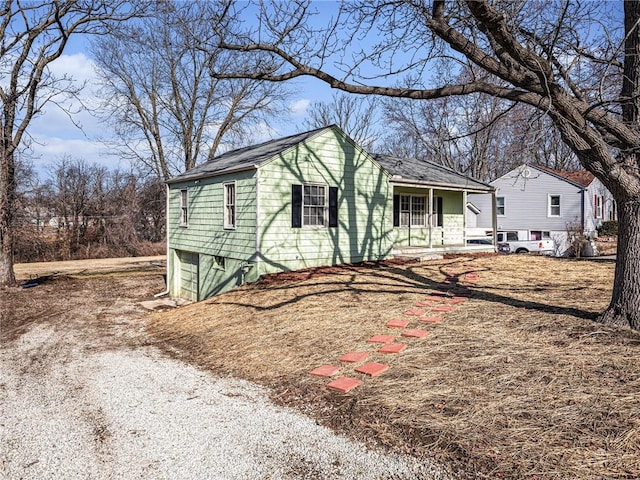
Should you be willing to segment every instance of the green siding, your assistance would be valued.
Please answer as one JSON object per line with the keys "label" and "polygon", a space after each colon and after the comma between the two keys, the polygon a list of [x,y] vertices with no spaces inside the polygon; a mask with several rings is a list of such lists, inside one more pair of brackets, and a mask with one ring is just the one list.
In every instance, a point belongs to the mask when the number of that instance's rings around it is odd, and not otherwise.
{"label": "green siding", "polygon": [[216,294],[229,290],[245,283],[257,280],[257,270],[254,265],[244,260],[231,258],[226,258],[224,269],[219,267],[213,256],[207,255],[201,255],[200,268],[199,288],[200,298],[204,299]]}
{"label": "green siding", "polygon": [[[443,227],[433,227],[431,233],[432,247],[462,245],[464,241],[463,227],[464,227],[463,193],[458,191],[441,190],[433,189],[433,197],[443,197]],[[396,246],[429,246],[429,228],[408,227],[399,227],[394,229],[391,239]],[[428,196],[428,188],[395,187],[394,193],[398,195],[407,194]]]}
{"label": "green siding", "polygon": [[[264,273],[318,266],[380,259],[387,256],[391,247],[388,236],[392,228],[391,217],[390,189],[386,174],[369,156],[336,131],[331,130],[300,144],[261,167],[259,176],[260,210],[259,250],[260,254],[260,274]],[[320,184],[338,188],[338,227],[292,228],[291,223],[292,210],[291,185],[307,183]]]}
{"label": "green siding", "polygon": [[[339,131],[330,129],[308,139],[263,164],[259,169],[173,184],[169,188],[168,228],[169,246],[168,266],[170,295],[188,298],[203,299],[246,282],[257,280],[261,274],[304,268],[387,258],[394,244],[428,246],[429,228],[413,229],[393,228],[393,188],[386,173],[374,160]],[[338,227],[292,228],[292,185],[319,184],[338,188]],[[433,245],[461,245],[463,241],[463,192],[434,190],[434,195],[443,197],[443,226],[431,230]],[[223,229],[224,184],[231,181],[236,182],[236,229]],[[189,201],[188,226],[181,226],[180,190],[187,188]],[[395,186],[396,193],[428,194],[428,188],[407,188]],[[191,271],[197,276],[197,297],[192,291],[192,282],[186,280]],[[185,266],[185,258],[197,258],[197,266]],[[219,263],[224,258],[224,269]]]}
{"label": "green siding", "polygon": [[[172,248],[188,251],[235,258],[247,258],[255,253],[256,203],[256,183],[254,170],[235,174],[182,183],[172,184],[169,191],[169,242]],[[236,228],[231,230],[223,228],[223,184],[235,180],[236,184]],[[180,190],[185,188],[188,192],[189,204],[188,223],[186,227],[179,226],[180,218]]]}
{"label": "green siding", "polygon": [[[234,174],[174,184],[170,185],[169,192],[168,227],[169,243],[171,250],[199,254],[198,275],[198,299],[203,299],[234,287],[239,284],[238,279],[255,277],[256,267],[248,268],[249,275],[243,275],[243,267],[255,259],[256,203],[256,175],[254,170]],[[224,184],[235,180],[236,188],[236,229],[225,229],[223,223],[223,212]],[[170,291],[170,295],[189,298],[189,293],[176,279],[180,274],[181,263],[178,255],[170,255],[168,268]],[[189,205],[187,226],[180,226],[181,209],[180,204],[180,193],[181,189],[187,189]],[[214,256],[224,257],[225,261],[225,271],[214,267]]]}

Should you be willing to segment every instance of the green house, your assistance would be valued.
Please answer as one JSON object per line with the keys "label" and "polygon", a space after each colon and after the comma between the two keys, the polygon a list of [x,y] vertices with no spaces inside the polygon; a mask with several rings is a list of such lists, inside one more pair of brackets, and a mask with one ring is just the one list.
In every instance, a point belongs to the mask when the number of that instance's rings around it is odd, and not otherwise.
{"label": "green house", "polygon": [[168,233],[167,278],[170,295],[198,301],[256,279],[265,274],[314,267],[384,259],[400,255],[421,256],[427,253],[493,249],[492,245],[467,245],[465,223],[466,193],[493,193],[492,187],[431,163],[368,154],[335,125],[311,131],[228,152],[171,179],[168,183],[167,227]]}

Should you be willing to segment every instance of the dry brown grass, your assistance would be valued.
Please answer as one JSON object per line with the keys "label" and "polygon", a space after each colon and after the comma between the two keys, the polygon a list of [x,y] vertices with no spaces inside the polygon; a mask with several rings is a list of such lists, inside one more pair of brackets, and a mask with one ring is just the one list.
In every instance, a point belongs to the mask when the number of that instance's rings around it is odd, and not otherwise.
{"label": "dry brown grass", "polygon": [[[456,258],[420,264],[347,267],[302,276],[290,275],[288,280],[250,285],[198,304],[155,315],[151,330],[169,351],[218,373],[240,376],[270,386],[279,402],[297,406],[339,430],[364,439],[372,439],[394,449],[437,458],[461,474],[473,478],[576,478],[587,479],[640,478],[640,334],[606,328],[592,321],[608,302],[614,263],[523,256],[492,256],[472,258]],[[430,335],[421,340],[406,340],[408,350],[396,356],[382,356],[366,339],[374,334],[387,333],[386,323],[441,286],[448,268],[479,272],[479,282],[470,288],[474,298],[444,316],[444,322],[429,327]],[[336,364],[337,358],[349,350],[368,350],[370,360],[387,362],[392,368],[345,395],[328,392],[324,380],[307,375],[310,370],[324,363]],[[344,374],[359,377],[353,366],[345,365]]]}
{"label": "dry brown grass", "polygon": [[596,239],[596,245],[600,256],[601,255],[615,255],[617,252],[617,237],[607,236],[602,236]]}

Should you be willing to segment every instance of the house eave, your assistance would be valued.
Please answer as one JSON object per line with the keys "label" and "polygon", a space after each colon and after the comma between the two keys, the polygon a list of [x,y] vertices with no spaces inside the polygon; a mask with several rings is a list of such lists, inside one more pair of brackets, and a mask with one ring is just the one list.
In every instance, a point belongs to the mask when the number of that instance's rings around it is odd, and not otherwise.
{"label": "house eave", "polygon": [[462,191],[477,193],[490,193],[495,191],[495,187],[488,185],[485,188],[472,186],[467,186],[451,184],[435,182],[423,181],[411,179],[406,179],[399,176],[390,176],[389,182],[393,184],[423,188],[436,188],[441,190]]}
{"label": "house eave", "polygon": [[185,177],[176,177],[165,182],[168,185],[179,183],[189,182],[208,178],[212,178],[225,175],[237,173],[245,171],[256,170],[261,166],[257,164],[252,165],[245,165],[241,167],[226,169],[221,171],[215,172],[204,173],[197,175]]}

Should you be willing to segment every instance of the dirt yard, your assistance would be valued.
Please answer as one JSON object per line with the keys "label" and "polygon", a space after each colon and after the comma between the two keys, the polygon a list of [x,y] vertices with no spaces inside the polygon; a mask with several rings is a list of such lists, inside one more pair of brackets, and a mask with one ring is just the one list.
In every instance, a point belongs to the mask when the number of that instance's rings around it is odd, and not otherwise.
{"label": "dirt yard", "polygon": [[[421,458],[435,457],[468,478],[565,479],[640,479],[640,334],[606,328],[593,321],[608,303],[614,267],[614,261],[574,260],[515,255],[449,259],[418,264],[336,268],[282,275],[180,309],[156,314],[152,331],[162,346],[179,357],[221,374],[244,378],[271,387],[275,401],[295,406],[337,430]],[[470,298],[442,316],[441,323],[425,324],[404,313],[426,298],[453,286],[442,282],[453,276],[463,284],[466,274],[478,274],[478,282],[466,285]],[[327,379],[308,375],[315,367],[328,364],[343,367],[342,374],[365,382],[345,395],[326,389]],[[337,360],[350,350],[369,353],[368,361],[387,364],[391,368],[373,379],[354,371],[359,364],[342,364]],[[379,334],[393,335],[408,348],[398,355],[384,355],[366,339]],[[422,339],[400,337],[399,330],[386,327],[390,319],[410,319],[409,327],[427,329],[430,333]]]}

